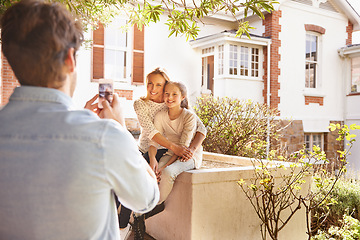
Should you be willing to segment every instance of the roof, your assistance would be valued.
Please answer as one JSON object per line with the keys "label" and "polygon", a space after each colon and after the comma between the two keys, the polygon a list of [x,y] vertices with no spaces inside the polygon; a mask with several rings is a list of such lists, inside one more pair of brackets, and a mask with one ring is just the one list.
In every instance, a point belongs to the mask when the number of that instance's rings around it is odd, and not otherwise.
{"label": "roof", "polygon": [[250,34],[250,39],[244,34],[241,36],[236,36],[236,34],[237,30],[232,29],[230,30],[225,30],[219,33],[217,33],[197,38],[198,39],[192,40],[191,39],[190,44],[195,48],[202,47],[211,44],[218,43],[216,42],[230,41],[239,42],[264,46],[271,42],[271,38],[269,37],[265,37],[253,34]]}
{"label": "roof", "polygon": [[356,57],[360,56],[360,44],[352,44],[345,47],[338,49],[338,52],[341,57]]}

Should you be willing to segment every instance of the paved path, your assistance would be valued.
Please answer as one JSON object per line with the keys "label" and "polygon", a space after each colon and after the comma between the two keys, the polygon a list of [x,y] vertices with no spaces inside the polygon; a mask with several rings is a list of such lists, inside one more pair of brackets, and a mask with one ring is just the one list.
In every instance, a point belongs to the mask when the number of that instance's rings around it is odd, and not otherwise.
{"label": "paved path", "polygon": [[[147,234],[145,234],[144,239],[145,240],[157,240],[153,238]],[[129,240],[134,240],[134,232],[132,232],[128,239]]]}

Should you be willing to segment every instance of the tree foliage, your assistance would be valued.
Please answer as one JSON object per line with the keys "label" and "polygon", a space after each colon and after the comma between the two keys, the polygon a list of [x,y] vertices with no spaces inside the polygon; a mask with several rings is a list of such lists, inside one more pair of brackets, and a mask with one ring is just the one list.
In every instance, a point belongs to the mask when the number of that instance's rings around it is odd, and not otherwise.
{"label": "tree foliage", "polygon": [[[136,24],[140,29],[152,22],[159,22],[160,15],[167,14],[167,24],[170,32],[169,36],[183,34],[188,38],[195,38],[199,31],[199,25],[204,17],[210,16],[218,13],[225,14],[230,14],[238,23],[239,27],[237,35],[246,34],[249,38],[249,33],[252,28],[247,21],[237,19],[236,14],[243,13],[245,18],[251,15],[256,15],[261,18],[264,18],[264,12],[270,12],[274,10],[273,4],[278,2],[271,0],[178,0],[167,0],[151,1],[145,0],[141,1],[125,0],[44,0],[50,2],[61,2],[73,13],[81,20],[85,22],[85,25],[90,24],[96,26],[99,21],[105,23],[109,21],[120,12],[123,12],[129,16],[130,24]],[[20,0],[0,0],[0,15],[10,6]]]}

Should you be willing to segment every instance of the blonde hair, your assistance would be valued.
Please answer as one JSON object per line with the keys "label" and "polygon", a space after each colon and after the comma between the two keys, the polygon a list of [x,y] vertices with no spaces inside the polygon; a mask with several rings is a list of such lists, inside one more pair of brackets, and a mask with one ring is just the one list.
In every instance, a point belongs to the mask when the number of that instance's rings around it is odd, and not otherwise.
{"label": "blonde hair", "polygon": [[187,89],[185,85],[186,84],[180,83],[182,82],[169,81],[168,80],[167,85],[172,84],[178,87],[181,93],[181,94],[184,98],[181,103],[180,105],[182,109],[183,108],[189,109],[189,105],[187,95]]}
{"label": "blonde hair", "polygon": [[[165,80],[164,89],[166,85],[169,81],[170,83],[170,80],[167,74],[165,69],[160,67],[158,67],[154,69],[154,70],[147,74],[146,79],[146,86],[147,86],[149,79],[150,76],[158,74],[162,76]],[[148,100],[148,95],[145,97],[141,97],[142,100]]]}

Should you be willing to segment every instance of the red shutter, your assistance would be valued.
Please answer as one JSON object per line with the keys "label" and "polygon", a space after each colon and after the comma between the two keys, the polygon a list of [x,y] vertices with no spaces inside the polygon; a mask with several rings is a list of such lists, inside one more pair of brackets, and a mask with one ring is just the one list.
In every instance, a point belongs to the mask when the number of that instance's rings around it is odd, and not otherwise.
{"label": "red shutter", "polygon": [[104,28],[102,24],[99,24],[99,28],[93,31],[93,41],[92,62],[92,80],[96,80],[104,78]]}
{"label": "red shutter", "polygon": [[145,29],[143,27],[142,31],[139,30],[135,24],[134,27],[133,43],[132,70],[132,84],[135,85],[140,85],[144,84],[144,33]]}

